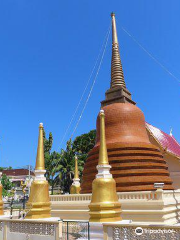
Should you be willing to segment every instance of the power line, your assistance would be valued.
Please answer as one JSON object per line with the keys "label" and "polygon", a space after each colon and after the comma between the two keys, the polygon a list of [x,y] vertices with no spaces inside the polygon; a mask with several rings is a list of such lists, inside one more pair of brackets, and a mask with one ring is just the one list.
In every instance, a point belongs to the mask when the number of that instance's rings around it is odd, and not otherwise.
{"label": "power line", "polygon": [[[80,116],[75,127],[71,136],[72,137],[77,128],[81,118],[86,107],[89,99],[91,95],[92,91],[96,81],[100,68],[101,67],[104,56],[106,49],[108,41],[111,28],[111,26],[108,30],[108,34],[106,34],[106,39],[104,49],[102,53],[101,59],[96,73],[94,80],[89,93],[86,101]],[[32,207],[25,213],[24,219],[30,211],[31,211]],[[41,194],[39,192],[37,195],[33,196],[33,200],[38,196]],[[57,164],[54,166],[57,167],[58,163],[57,161]],[[93,70],[95,69],[94,67]],[[100,51],[101,53],[101,50]],[[84,92],[83,93],[84,95]],[[44,189],[44,186],[43,187]]]}
{"label": "power line", "polygon": [[148,56],[152,59],[163,69],[171,76],[180,83],[180,79],[178,78],[171,72],[158,60],[143,46],[141,46],[143,45],[139,43],[135,37],[128,32],[125,28],[121,26],[121,28],[134,42],[146,53],[147,53]]}
{"label": "power line", "polygon": [[69,123],[67,128],[66,129],[59,146],[58,149],[59,151],[61,146],[62,148],[62,143],[63,143],[66,136],[71,126],[74,119],[81,104],[82,100],[83,99],[90,82],[91,79],[96,68],[103,49],[104,45],[106,42],[109,35],[109,34],[111,27],[111,23],[110,26],[109,26],[102,45],[97,58],[95,62],[94,66],[89,77],[86,85],[79,101],[75,110]]}
{"label": "power line", "polygon": [[80,116],[74,129],[72,133],[71,138],[72,138],[79,124],[81,119],[86,107],[92,93],[95,83],[101,67],[103,59],[104,59],[104,56],[106,49],[109,38],[111,28],[109,28],[109,31],[105,45],[105,47],[100,61],[95,77],[93,82],[89,93],[83,108],[81,112]]}

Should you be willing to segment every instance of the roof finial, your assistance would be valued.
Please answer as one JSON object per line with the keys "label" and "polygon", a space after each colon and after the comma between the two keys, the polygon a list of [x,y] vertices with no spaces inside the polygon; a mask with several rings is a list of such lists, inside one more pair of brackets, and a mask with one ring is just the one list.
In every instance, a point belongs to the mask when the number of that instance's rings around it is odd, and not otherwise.
{"label": "roof finial", "polygon": [[99,113],[100,119],[100,141],[99,158],[98,165],[102,165],[107,164],[107,165],[109,164],[108,160],[107,149],[106,145],[105,128],[105,117],[104,110],[100,110],[100,115]]}
{"label": "roof finial", "polygon": [[170,132],[170,136],[173,136],[172,132],[173,130],[171,127]]}
{"label": "roof finial", "polygon": [[40,123],[39,126],[39,133],[38,146],[37,150],[36,165],[35,170],[45,170],[44,152],[43,134],[43,123]]}
{"label": "roof finial", "polygon": [[119,49],[118,39],[117,34],[116,24],[115,15],[114,13],[111,13],[112,21],[112,52],[111,69],[111,88],[112,88],[116,87],[121,86],[125,88],[126,88],[122,66],[120,58]]}

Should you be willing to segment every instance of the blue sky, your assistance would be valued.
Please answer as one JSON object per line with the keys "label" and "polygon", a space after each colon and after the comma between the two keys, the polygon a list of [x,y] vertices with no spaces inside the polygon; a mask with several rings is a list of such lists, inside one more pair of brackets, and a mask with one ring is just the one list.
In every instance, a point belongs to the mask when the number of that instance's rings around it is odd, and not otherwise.
{"label": "blue sky", "polygon": [[[65,141],[60,147],[60,143],[82,94],[98,55],[110,23],[110,12],[115,11],[116,17],[121,56],[127,88],[131,91],[133,99],[145,114],[146,121],[168,133],[172,126],[174,136],[180,141],[180,45],[180,30],[179,26],[180,18],[180,2],[176,0],[171,1],[165,0],[141,0],[107,1],[103,0],[95,1],[79,0],[75,1],[45,0],[1,0],[0,5],[0,117],[0,165],[18,167],[29,164],[34,165],[35,163],[39,122],[43,122],[47,133],[51,130],[54,138],[53,149],[56,150],[64,146]],[[111,44],[111,37],[110,37],[100,71],[91,96],[74,136],[87,132],[95,127],[97,114],[100,107],[100,101],[104,99],[104,93],[109,88],[110,78]],[[138,41],[147,50],[174,75],[176,79],[169,74],[150,57],[122,29],[122,26],[131,33]],[[76,117],[64,140],[68,140],[73,130],[91,86],[89,86]]]}

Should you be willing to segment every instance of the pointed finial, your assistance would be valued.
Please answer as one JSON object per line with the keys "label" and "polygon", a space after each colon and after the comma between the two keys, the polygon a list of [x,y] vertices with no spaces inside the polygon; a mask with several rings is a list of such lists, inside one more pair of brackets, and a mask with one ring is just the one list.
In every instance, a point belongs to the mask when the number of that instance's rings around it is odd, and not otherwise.
{"label": "pointed finial", "polygon": [[173,130],[171,127],[170,132],[170,136],[173,136],[172,132]]}
{"label": "pointed finial", "polygon": [[78,163],[78,159],[76,155],[75,157],[75,167],[74,178],[77,179],[79,178]]}
{"label": "pointed finial", "polygon": [[44,152],[44,148],[43,135],[43,123],[40,123],[39,126],[39,131],[38,146],[37,150],[36,165],[35,170],[45,170]]}
{"label": "pointed finial", "polygon": [[115,88],[116,87],[121,86],[125,88],[126,88],[122,66],[120,58],[119,49],[118,39],[117,35],[116,22],[115,17],[115,13],[111,13],[112,21],[112,52],[111,69],[111,88]]}
{"label": "pointed finial", "polygon": [[117,31],[116,26],[115,13],[112,12],[111,14],[112,20],[112,44],[118,44]]}
{"label": "pointed finial", "polygon": [[100,121],[100,143],[99,158],[98,165],[107,165],[109,164],[108,159],[107,149],[106,145],[105,128],[105,117],[104,110],[100,110],[100,115],[99,113]]}

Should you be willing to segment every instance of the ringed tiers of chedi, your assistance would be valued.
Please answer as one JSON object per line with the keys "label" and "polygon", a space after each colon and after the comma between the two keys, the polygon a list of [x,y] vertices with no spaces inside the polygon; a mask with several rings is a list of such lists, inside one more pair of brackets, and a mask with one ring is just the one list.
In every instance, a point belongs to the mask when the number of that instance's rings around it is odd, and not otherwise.
{"label": "ringed tiers of chedi", "polygon": [[[109,163],[112,167],[111,172],[116,182],[117,192],[142,191],[155,190],[154,183],[164,183],[164,189],[169,191],[173,189],[171,180],[166,162],[158,147],[150,143],[146,129],[145,120],[143,112],[136,106],[134,101],[131,98],[131,93],[127,90],[126,86],[120,57],[115,18],[115,14],[111,13],[112,21],[112,50],[111,73],[111,83],[110,88],[106,93],[106,99],[101,102],[101,107],[104,111],[106,118],[105,124],[106,134],[106,140]],[[83,173],[83,178],[81,186],[81,193],[92,193],[92,183],[97,173],[96,165],[98,164],[98,160],[100,143],[100,130],[99,115],[98,115],[96,127],[97,133],[97,137],[95,146],[89,153],[85,165]]]}

